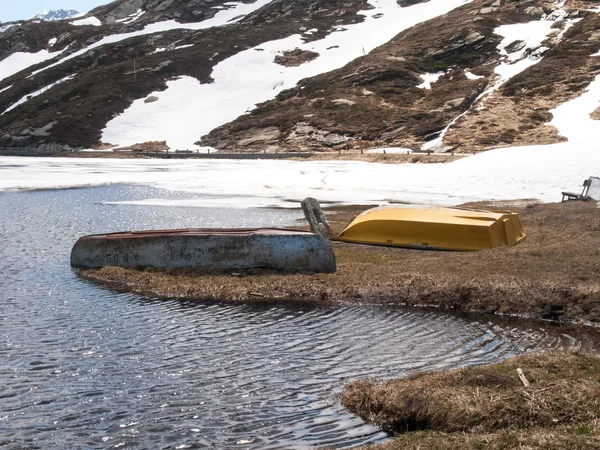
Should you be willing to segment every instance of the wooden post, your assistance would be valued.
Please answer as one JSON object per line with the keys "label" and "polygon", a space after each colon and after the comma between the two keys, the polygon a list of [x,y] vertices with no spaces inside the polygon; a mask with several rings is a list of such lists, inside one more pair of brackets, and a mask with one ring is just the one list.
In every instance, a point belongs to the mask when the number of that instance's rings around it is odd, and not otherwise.
{"label": "wooden post", "polygon": [[527,387],[530,385],[529,381],[528,381],[523,372],[521,368],[517,368],[516,370],[519,377],[524,386]]}
{"label": "wooden post", "polygon": [[333,239],[335,235],[327,221],[325,216],[317,200],[313,198],[309,197],[300,202],[306,218],[310,225],[310,228],[312,232],[320,235],[326,239]]}

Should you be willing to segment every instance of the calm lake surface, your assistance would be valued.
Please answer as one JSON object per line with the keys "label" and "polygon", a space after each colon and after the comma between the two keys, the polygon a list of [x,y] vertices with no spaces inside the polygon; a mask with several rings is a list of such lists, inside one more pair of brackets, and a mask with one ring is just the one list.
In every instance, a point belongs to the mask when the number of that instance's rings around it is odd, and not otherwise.
{"label": "calm lake surface", "polygon": [[91,188],[0,193],[0,447],[10,449],[33,448],[306,448],[323,445],[342,448],[387,439],[383,432],[346,413],[335,397],[347,381],[362,377],[394,377],[421,370],[481,364],[526,351],[580,344],[557,329],[496,324],[434,313],[380,308],[323,308],[294,305],[241,305],[155,300],[133,295],[115,293],[77,278],[69,266],[70,249],[79,236],[91,233],[154,228],[291,225],[300,216],[297,210],[187,208],[106,204],[115,201],[132,201],[152,197],[177,197],[176,193],[138,186],[110,186]]}

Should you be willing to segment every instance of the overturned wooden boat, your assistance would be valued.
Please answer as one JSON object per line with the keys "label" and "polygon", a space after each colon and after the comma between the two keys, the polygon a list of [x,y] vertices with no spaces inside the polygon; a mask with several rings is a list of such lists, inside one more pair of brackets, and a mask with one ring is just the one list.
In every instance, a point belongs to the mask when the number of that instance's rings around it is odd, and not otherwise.
{"label": "overturned wooden boat", "polygon": [[71,253],[71,266],[86,269],[114,266],[129,268],[143,267],[172,268],[193,267],[220,270],[262,268],[302,272],[335,272],[336,268],[335,258],[331,246],[323,237],[307,231],[275,228],[254,228],[250,229],[190,229],[122,232],[81,237],[74,246]]}
{"label": "overturned wooden boat", "polygon": [[515,245],[526,236],[519,219],[518,214],[506,211],[486,211],[458,208],[425,208],[381,207],[368,210],[356,217],[336,239],[346,242],[427,249],[472,251],[498,247]]}

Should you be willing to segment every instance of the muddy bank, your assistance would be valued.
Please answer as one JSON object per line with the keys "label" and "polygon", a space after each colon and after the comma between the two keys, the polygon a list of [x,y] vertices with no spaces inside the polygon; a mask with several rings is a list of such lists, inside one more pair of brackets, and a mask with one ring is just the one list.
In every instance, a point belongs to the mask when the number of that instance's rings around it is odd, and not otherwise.
{"label": "muddy bank", "polygon": [[[517,246],[476,252],[444,252],[333,243],[338,269],[334,274],[298,274],[276,273],[257,270],[237,273],[208,273],[195,270],[129,270],[113,267],[80,272],[82,277],[120,290],[153,296],[197,300],[240,301],[303,301],[320,304],[396,304],[412,306],[432,306],[447,310],[523,316],[535,319],[600,324],[600,211],[595,203],[540,204],[524,201],[509,206],[519,213],[528,237]],[[341,209],[329,215],[332,226],[338,232],[365,206]],[[471,206],[499,209],[507,205],[479,203]]]}
{"label": "muddy bank", "polygon": [[[468,449],[549,448],[554,449],[597,448],[600,441],[600,431],[597,418],[600,413],[600,359],[595,356],[562,351],[515,357],[494,365],[439,372],[419,373],[406,378],[379,383],[368,380],[356,381],[348,384],[340,398],[344,406],[368,422],[381,426],[386,431],[397,434],[396,438],[386,444],[367,447],[380,450],[429,448],[444,449],[463,448]],[[517,369],[522,371],[524,379],[520,378]]]}

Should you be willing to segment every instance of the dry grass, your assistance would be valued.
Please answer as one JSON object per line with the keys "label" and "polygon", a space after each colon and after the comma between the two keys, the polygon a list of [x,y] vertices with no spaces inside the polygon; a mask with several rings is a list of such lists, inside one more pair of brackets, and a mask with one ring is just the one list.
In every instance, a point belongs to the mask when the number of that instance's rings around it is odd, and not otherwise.
{"label": "dry grass", "polygon": [[550,430],[546,428],[516,429],[508,429],[493,433],[454,433],[432,432],[417,432],[403,434],[384,444],[365,447],[361,447],[361,450],[442,450],[511,450],[516,449],[527,450],[542,449],[565,450],[581,450],[585,449],[594,450],[600,448],[600,428],[595,424],[586,424],[554,427]]}
{"label": "dry grass", "polygon": [[[595,422],[600,414],[600,359],[589,355],[562,351],[515,357],[495,365],[462,369],[451,371],[416,374],[405,379],[391,381],[381,384],[368,380],[352,382],[346,388],[341,397],[342,405],[369,422],[377,424],[387,431],[400,433],[419,430],[487,433],[505,429],[521,429],[535,427],[548,427]],[[517,368],[521,368],[531,385],[525,388],[517,377]]]}
{"label": "dry grass", "polygon": [[[384,154],[362,153],[359,151],[344,151],[339,153],[336,151],[328,151],[324,152],[315,152],[311,157],[286,157],[285,160],[310,161],[358,161],[395,164],[400,163],[415,163],[419,164],[438,163],[445,163],[464,158],[467,155],[461,154],[452,155],[450,154],[407,154],[390,153]],[[153,155],[139,152],[132,152],[116,151],[112,152],[92,151],[84,152],[63,152],[51,155],[57,157],[88,158],[93,158],[144,159],[153,158]],[[186,154],[175,154],[178,159],[186,158]],[[235,159],[237,154],[232,153],[230,158]],[[188,157],[193,160],[195,157],[193,154]]]}
{"label": "dry grass", "polygon": [[[193,270],[141,271],[110,267],[82,272],[84,277],[124,290],[162,297],[231,301],[266,300],[285,301],[298,300],[324,304],[380,304],[433,305],[444,309],[522,315],[540,319],[600,322],[600,211],[595,204],[572,202],[563,204],[533,204],[510,208],[519,212],[528,237],[517,246],[477,252],[441,252],[333,243],[338,269],[335,274],[286,274],[263,271],[242,272],[234,277],[231,273],[206,273]],[[359,208],[347,208],[329,217],[335,231],[340,231],[358,212]],[[474,205],[498,207],[503,205]]]}

